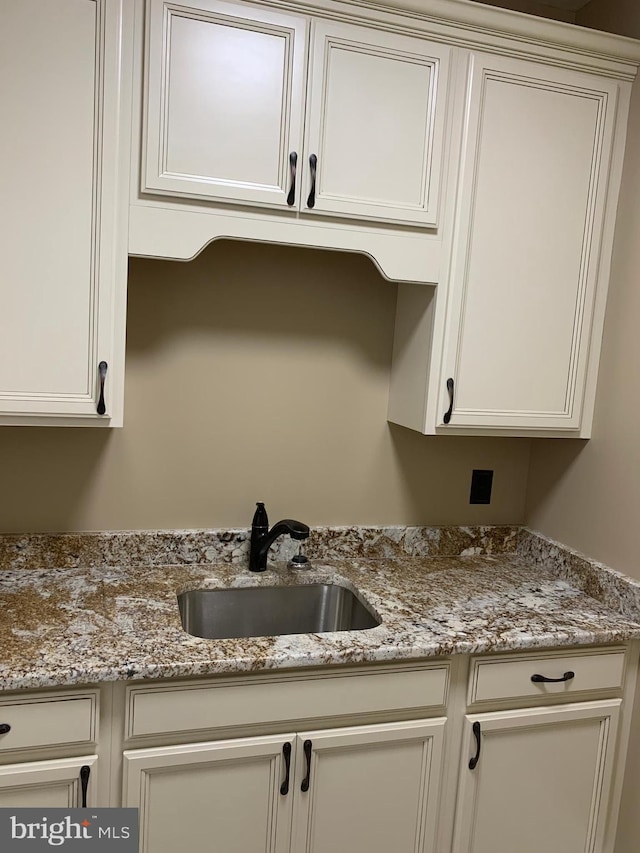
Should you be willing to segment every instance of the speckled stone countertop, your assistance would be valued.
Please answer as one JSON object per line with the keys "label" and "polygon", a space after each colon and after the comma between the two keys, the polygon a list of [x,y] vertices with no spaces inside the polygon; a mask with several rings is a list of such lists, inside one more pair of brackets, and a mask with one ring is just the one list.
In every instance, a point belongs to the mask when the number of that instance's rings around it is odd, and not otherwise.
{"label": "speckled stone countertop", "polygon": [[[284,559],[293,546],[285,541],[275,552],[282,560],[260,575],[245,570],[247,531],[158,534],[105,534],[83,537],[0,537],[0,690],[131,679],[176,677],[351,663],[400,661],[441,655],[618,642],[640,637],[640,585],[537,535],[509,528],[336,528],[315,532],[307,548],[313,567],[305,572],[287,570]],[[186,634],[181,627],[176,594],[189,588],[309,583],[333,581],[356,591],[383,622],[379,627],[360,631],[207,641]]]}

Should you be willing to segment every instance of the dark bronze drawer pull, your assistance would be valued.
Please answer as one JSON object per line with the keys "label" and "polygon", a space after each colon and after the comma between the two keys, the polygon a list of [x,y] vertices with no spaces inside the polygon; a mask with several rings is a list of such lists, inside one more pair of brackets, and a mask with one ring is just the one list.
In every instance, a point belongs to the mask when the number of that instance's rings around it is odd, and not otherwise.
{"label": "dark bronze drawer pull", "polygon": [[305,740],[303,746],[307,765],[306,770],[306,774],[301,784],[301,791],[305,792],[309,791],[311,767],[312,740]]}
{"label": "dark bronze drawer pull", "polygon": [[476,740],[476,754],[470,759],[469,764],[469,769],[474,770],[477,766],[479,761],[481,750],[481,724],[477,721],[473,723],[472,730]]}
{"label": "dark bronze drawer pull", "polygon": [[296,152],[291,152],[289,157],[290,175],[290,189],[287,198],[287,206],[293,206],[295,202],[296,183],[297,161],[298,156]]}
{"label": "dark bronze drawer pull", "polygon": [[454,378],[448,378],[446,384],[449,397],[449,407],[443,416],[443,420],[445,424],[449,424],[451,419],[454,402]]}
{"label": "dark bronze drawer pull", "polygon": [[281,786],[280,791],[281,795],[287,795],[289,790],[290,774],[291,751],[292,751],[291,743],[287,742],[283,746],[282,750],[285,764],[285,778]]}
{"label": "dark bronze drawer pull", "polygon": [[108,367],[107,362],[101,361],[98,366],[100,385],[100,389],[99,400],[97,406],[97,413],[100,415],[104,415],[106,411],[105,399],[104,394],[104,389]]}
{"label": "dark bronze drawer pull", "polygon": [[575,677],[575,673],[572,671],[566,671],[561,678],[549,678],[539,674],[535,674],[531,676],[531,681],[535,683],[553,683],[566,682],[571,680]]}
{"label": "dark bronze drawer pull", "polygon": [[307,202],[307,208],[314,208],[315,204],[316,196],[317,161],[317,157],[315,154],[311,154],[309,158],[311,181],[311,187]]}
{"label": "dark bronze drawer pull", "polygon": [[82,799],[82,808],[87,808],[87,793],[89,780],[91,769],[88,765],[83,765],[80,770],[81,791]]}

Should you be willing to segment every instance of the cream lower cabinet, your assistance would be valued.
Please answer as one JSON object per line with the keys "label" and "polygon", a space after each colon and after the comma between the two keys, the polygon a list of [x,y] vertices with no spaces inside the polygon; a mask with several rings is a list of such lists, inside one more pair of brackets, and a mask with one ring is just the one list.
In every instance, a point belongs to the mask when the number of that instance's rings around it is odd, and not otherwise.
{"label": "cream lower cabinet", "polygon": [[140,808],[141,853],[174,853],[178,848],[200,853],[214,849],[219,853],[330,853],[341,849],[353,853],[431,853],[434,849],[437,803],[445,720],[437,719],[258,737],[124,752],[125,782],[124,805]]}
{"label": "cream lower cabinet", "polygon": [[457,811],[457,822],[453,853],[513,853],[593,853],[602,850],[613,772],[620,699],[548,708],[537,708],[466,716]]}
{"label": "cream lower cabinet", "polygon": [[0,766],[0,808],[70,808],[81,807],[85,801],[87,806],[97,806],[97,755],[90,755],[77,758],[30,762]]}
{"label": "cream lower cabinet", "polygon": [[91,688],[84,690],[33,692],[0,695],[0,808],[19,807],[74,807],[108,805],[100,800],[101,774],[109,766],[109,761],[99,762],[98,734],[100,723],[100,690]]}
{"label": "cream lower cabinet", "polygon": [[297,780],[303,778],[296,788],[292,853],[335,853],[340,850],[355,853],[429,853],[435,850],[435,841],[445,719],[438,719],[306,732],[297,737]]}
{"label": "cream lower cabinet", "polygon": [[279,791],[286,776],[283,746],[293,742],[294,734],[281,736],[249,738],[125,752],[124,759],[125,784],[123,805],[140,809],[140,853],[174,853],[179,850],[187,850],[191,853],[264,853],[285,853],[289,849],[292,791],[284,795]]}
{"label": "cream lower cabinet", "polygon": [[[182,848],[197,853],[469,853],[612,853],[639,653],[635,644],[575,650],[555,650],[453,658],[447,661],[300,673],[265,673],[181,683],[135,684],[122,689],[125,708],[124,739],[123,805],[140,809],[141,853],[171,853]],[[213,740],[216,731],[238,733]],[[178,737],[189,743],[173,745]],[[285,731],[273,735],[274,725]]]}
{"label": "cream lower cabinet", "polygon": [[87,804],[139,808],[141,853],[412,853],[613,853],[638,662],[638,643],[621,646],[456,657],[436,661],[317,669],[300,672],[271,672],[102,686],[104,713],[97,738],[97,690],[18,695],[0,700],[0,721],[8,731],[0,735],[0,807],[81,805],[88,766]]}
{"label": "cream lower cabinet", "polygon": [[77,425],[118,426],[122,424],[127,260],[127,204],[131,86],[131,7],[127,0],[22,0],[18,3],[3,3],[0,15],[0,109],[4,131],[0,136],[0,184],[3,193],[0,214],[0,424]]}

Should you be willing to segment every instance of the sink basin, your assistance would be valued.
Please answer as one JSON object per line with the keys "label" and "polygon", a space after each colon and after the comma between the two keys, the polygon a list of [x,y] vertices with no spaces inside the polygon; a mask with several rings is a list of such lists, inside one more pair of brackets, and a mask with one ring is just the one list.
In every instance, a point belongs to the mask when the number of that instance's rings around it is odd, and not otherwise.
{"label": "sink basin", "polygon": [[337,584],[319,583],[301,585],[272,587],[248,587],[225,589],[198,589],[185,592],[177,597],[184,630],[194,636],[211,639],[359,630],[378,626],[380,621],[350,590]]}

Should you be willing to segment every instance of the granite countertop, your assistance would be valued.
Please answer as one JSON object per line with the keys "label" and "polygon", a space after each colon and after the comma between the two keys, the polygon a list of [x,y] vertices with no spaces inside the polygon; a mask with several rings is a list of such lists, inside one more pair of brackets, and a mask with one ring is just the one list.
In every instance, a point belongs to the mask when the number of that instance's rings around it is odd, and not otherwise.
{"label": "granite countertop", "polygon": [[[293,572],[281,561],[263,574],[250,573],[240,565],[245,541],[225,542],[213,563],[180,552],[182,564],[162,565],[160,551],[146,564],[144,548],[134,561],[85,559],[91,565],[68,565],[85,558],[77,553],[51,566],[40,550],[37,560],[14,541],[4,548],[22,556],[7,564],[0,547],[0,690],[132,679],[189,676],[351,663],[397,661],[444,655],[619,642],[640,637],[640,584],[532,534],[520,538],[515,553],[505,553],[488,543],[460,549],[460,554],[424,553],[426,547],[407,546],[408,536],[387,532],[371,547],[316,548],[311,570]],[[332,581],[357,591],[382,620],[380,627],[357,631],[209,641],[191,636],[181,629],[176,593],[190,588],[308,583]]]}

